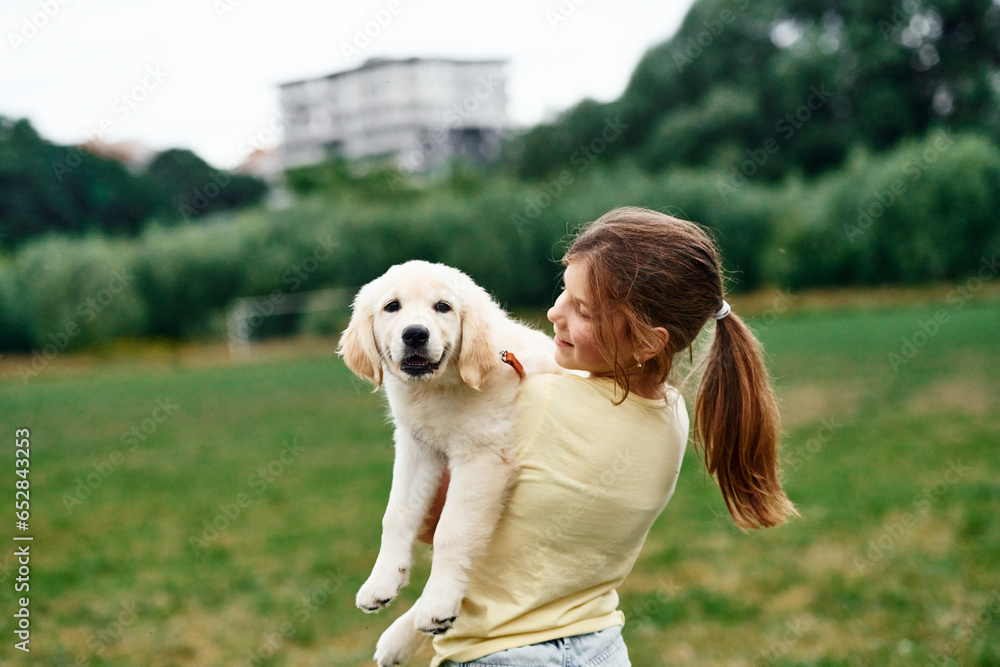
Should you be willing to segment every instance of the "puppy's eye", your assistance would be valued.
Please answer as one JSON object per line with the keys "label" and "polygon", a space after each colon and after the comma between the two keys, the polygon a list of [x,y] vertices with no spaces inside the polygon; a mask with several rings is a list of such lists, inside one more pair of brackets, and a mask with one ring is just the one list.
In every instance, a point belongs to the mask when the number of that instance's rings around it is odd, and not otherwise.
{"label": "puppy's eye", "polygon": [[389,302],[384,306],[384,312],[396,312],[400,310],[400,304],[398,300],[393,300]]}
{"label": "puppy's eye", "polygon": [[443,301],[440,301],[435,304],[434,309],[439,313],[449,313],[452,309],[451,305]]}

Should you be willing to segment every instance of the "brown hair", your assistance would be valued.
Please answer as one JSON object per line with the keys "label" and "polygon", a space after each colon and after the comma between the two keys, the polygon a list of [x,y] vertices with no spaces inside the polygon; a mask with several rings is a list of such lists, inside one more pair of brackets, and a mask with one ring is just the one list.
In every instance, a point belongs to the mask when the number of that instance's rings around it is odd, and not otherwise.
{"label": "brown hair", "polygon": [[[585,227],[573,241],[561,263],[584,259],[589,270],[590,302],[602,306],[593,310],[595,342],[613,367],[615,380],[627,398],[635,359],[621,359],[616,332],[622,332],[635,348],[660,350],[639,369],[642,380],[662,384],[672,372],[676,355],[691,347],[701,329],[722,306],[724,298],[723,274],[720,256],[710,236],[696,224],[647,209],[628,207],[615,209]],[[759,342],[740,317],[732,313],[716,322],[714,339],[703,362],[704,372],[696,395],[693,433],[702,446],[707,471],[716,478],[734,523],[742,529],[773,526],[798,513],[781,488],[777,456],[781,432],[780,416]],[[669,334],[665,348],[652,329],[662,326]]]}

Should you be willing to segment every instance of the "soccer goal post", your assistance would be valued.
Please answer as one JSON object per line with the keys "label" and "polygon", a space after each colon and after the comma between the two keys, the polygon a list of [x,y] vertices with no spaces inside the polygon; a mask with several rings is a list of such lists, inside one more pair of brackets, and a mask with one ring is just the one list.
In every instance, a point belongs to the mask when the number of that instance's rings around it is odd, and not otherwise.
{"label": "soccer goal post", "polygon": [[289,293],[277,291],[265,296],[235,298],[227,310],[226,321],[229,351],[232,357],[238,359],[249,359],[254,333],[268,317],[341,309],[348,306],[356,290],[349,288],[332,288],[307,292]]}

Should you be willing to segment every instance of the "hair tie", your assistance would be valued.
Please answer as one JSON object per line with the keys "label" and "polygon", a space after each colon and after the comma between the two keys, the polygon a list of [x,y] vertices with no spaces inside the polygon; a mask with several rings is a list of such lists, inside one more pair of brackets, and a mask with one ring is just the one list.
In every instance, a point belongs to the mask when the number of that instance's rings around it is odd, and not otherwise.
{"label": "hair tie", "polygon": [[716,320],[720,320],[726,317],[730,314],[731,310],[730,304],[724,300],[722,306],[712,317]]}

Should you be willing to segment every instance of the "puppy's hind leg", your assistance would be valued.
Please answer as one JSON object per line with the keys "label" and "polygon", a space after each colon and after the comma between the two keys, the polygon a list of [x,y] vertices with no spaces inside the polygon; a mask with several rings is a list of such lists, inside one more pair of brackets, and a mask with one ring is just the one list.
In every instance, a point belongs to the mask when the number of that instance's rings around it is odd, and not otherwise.
{"label": "puppy's hind leg", "polygon": [[412,608],[398,618],[381,636],[378,641],[374,658],[379,667],[389,667],[405,664],[420,648],[426,637],[414,629],[413,613],[416,607]]}
{"label": "puppy's hind leg", "polygon": [[441,634],[449,629],[457,616],[466,592],[472,560],[485,551],[501,514],[504,501],[516,477],[517,467],[515,463],[504,460],[496,452],[487,450],[461,461],[452,460],[450,468],[451,477],[447,498],[435,534],[432,567],[428,581],[420,598],[414,606],[414,626],[418,631],[429,634]]}
{"label": "puppy's hind leg", "polygon": [[432,500],[436,494],[443,470],[444,462],[442,456],[412,439],[409,434],[396,431],[396,449],[391,490],[387,508],[382,521],[383,528],[380,551],[370,576],[357,594],[356,605],[367,613],[377,612],[391,602],[409,579],[413,546]]}

